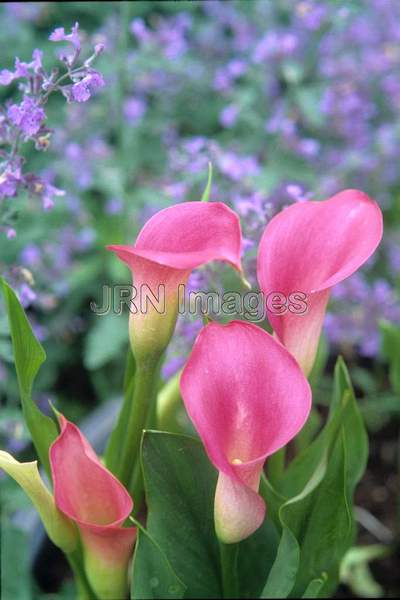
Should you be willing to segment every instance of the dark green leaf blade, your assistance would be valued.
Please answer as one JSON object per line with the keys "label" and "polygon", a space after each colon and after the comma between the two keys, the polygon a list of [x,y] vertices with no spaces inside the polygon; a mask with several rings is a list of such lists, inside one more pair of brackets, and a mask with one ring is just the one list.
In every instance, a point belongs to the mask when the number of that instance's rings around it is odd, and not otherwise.
{"label": "dark green leaf blade", "polygon": [[[303,507],[293,505],[297,514],[286,510],[285,518],[299,542],[301,550],[299,574],[293,593],[297,595],[304,593],[310,581],[319,577],[322,572],[328,576],[319,593],[322,597],[333,592],[338,583],[340,563],[354,539],[354,520],[352,510],[354,489],[365,469],[368,452],[367,435],[357,404],[349,375],[343,359],[339,358],[335,367],[335,386],[330,418],[326,427],[331,429],[331,433],[326,440],[327,465],[324,478]],[[339,431],[332,425],[338,418],[340,423]]]}
{"label": "dark green leaf blade", "polygon": [[260,597],[264,585],[275,559],[279,542],[279,537],[275,526],[269,514],[269,508],[268,506],[267,516],[262,526],[248,538],[239,543],[239,548],[238,565],[239,597],[244,598],[256,598]]}
{"label": "dark green leaf blade", "polygon": [[50,446],[58,434],[56,425],[52,419],[41,412],[33,401],[31,395],[32,387],[38,371],[46,357],[44,350],[35,337],[24,311],[16,295],[10,286],[0,276],[0,282],[4,297],[6,309],[8,316],[13,347],[15,364],[24,418],[31,435],[34,444],[40,459],[49,475],[50,471],[48,452]]}
{"label": "dark green leaf blade", "polygon": [[[355,486],[364,472],[368,452],[365,428],[356,401],[348,372],[342,359],[338,359],[335,371],[335,384],[334,395],[328,422],[316,440],[295,459],[286,471],[279,492],[290,499],[280,505],[279,520],[284,534],[287,527],[297,541],[300,548],[300,556],[299,567],[294,586],[290,593],[290,597],[299,597],[304,594],[312,581],[321,578],[321,573],[327,574],[317,594],[325,597],[333,592],[338,583],[340,562],[354,539],[354,521],[352,511],[353,494]],[[315,584],[306,593],[315,593]]]}
{"label": "dark green leaf blade", "polygon": [[106,465],[113,473],[117,472],[123,444],[125,438],[127,423],[128,423],[133,394],[136,367],[134,357],[129,346],[127,357],[124,378],[124,394],[123,403],[117,418],[117,421],[111,434],[107,445],[104,457]]}
{"label": "dark green leaf blade", "polygon": [[300,558],[300,550],[298,542],[288,527],[284,526],[282,535],[275,560],[266,583],[262,592],[261,598],[287,598],[291,591],[295,583],[298,571]]}
{"label": "dark green leaf blade", "polygon": [[320,578],[313,579],[308,585],[302,597],[306,599],[311,599],[318,598],[321,591],[327,579],[326,574],[322,574]]}
{"label": "dark green leaf blade", "polygon": [[187,588],[186,598],[215,598],[221,596],[221,584],[219,570],[219,548],[214,531],[213,505],[217,474],[208,459],[199,441],[187,436],[146,430],[143,437],[142,450],[142,459],[148,511],[147,530],[164,552],[174,571]]}
{"label": "dark green leaf blade", "polygon": [[382,353],[389,363],[389,377],[391,385],[396,394],[400,396],[400,328],[392,323],[383,320],[380,324],[380,328],[382,337]]}
{"label": "dark green leaf blade", "polygon": [[144,528],[140,528],[138,532],[138,536],[135,547],[135,551],[132,568],[131,600],[154,600],[158,598],[169,599],[179,599],[183,598],[186,587],[177,576],[164,553],[155,541]]}

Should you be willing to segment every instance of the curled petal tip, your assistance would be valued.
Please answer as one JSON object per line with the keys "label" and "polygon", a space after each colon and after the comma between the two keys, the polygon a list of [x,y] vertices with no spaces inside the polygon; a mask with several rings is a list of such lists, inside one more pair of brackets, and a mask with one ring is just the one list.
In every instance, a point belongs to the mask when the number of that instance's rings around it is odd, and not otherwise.
{"label": "curled petal tip", "polygon": [[44,484],[39,473],[36,461],[22,463],[18,461],[6,452],[0,450],[0,467],[18,483],[29,497],[37,510],[41,518],[45,528],[51,540],[66,553],[72,552],[76,547],[78,543],[78,532],[74,523],[67,518],[57,507],[52,495]]}
{"label": "curled petal tip", "polygon": [[259,494],[230,476],[220,472],[215,495],[214,510],[215,527],[217,536],[220,541],[227,544],[237,543],[247,538],[261,526],[264,520],[266,511],[265,503]]}

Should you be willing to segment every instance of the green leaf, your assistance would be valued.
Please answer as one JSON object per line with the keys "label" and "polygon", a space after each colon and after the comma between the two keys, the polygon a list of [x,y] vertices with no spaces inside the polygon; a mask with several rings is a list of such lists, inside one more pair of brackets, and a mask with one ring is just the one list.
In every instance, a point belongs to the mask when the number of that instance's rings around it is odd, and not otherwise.
{"label": "green leaf", "polygon": [[313,443],[294,460],[286,471],[279,492],[288,499],[286,502],[272,496],[269,487],[264,494],[268,502],[271,495],[275,518],[278,514],[284,537],[288,528],[300,546],[300,561],[295,583],[290,593],[291,597],[300,597],[314,579],[320,579],[321,572],[327,575],[319,593],[323,596],[333,592],[338,582],[340,562],[353,541],[354,533],[354,522],[352,512],[352,502],[354,489],[365,468],[367,456],[367,441],[365,429],[356,402],[348,373],[343,360],[338,359],[335,370],[335,387],[331,411],[327,424]]}
{"label": "green leaf", "polygon": [[299,566],[300,554],[300,549],[296,539],[288,527],[284,525],[282,537],[278,549],[276,558],[269,574],[269,576],[262,592],[261,598],[287,598],[295,583]]}
{"label": "green leaf", "polygon": [[203,202],[208,202],[211,190],[212,182],[212,177],[213,173],[212,164],[210,161],[208,164],[208,178],[206,186],[202,195],[201,200]]}
{"label": "green leaf", "polygon": [[309,376],[309,382],[313,390],[318,383],[321,376],[326,366],[329,355],[329,346],[327,341],[324,335],[321,335],[319,341],[318,348],[316,356],[312,370]]}
{"label": "green leaf", "polygon": [[[331,429],[331,438],[325,439],[328,447],[327,454],[326,474],[317,489],[311,495],[308,500],[307,523],[306,528],[301,510],[295,515],[291,514],[289,518],[301,547],[300,574],[294,590],[298,594],[303,592],[308,582],[323,572],[327,572],[327,580],[320,592],[324,595],[333,591],[338,582],[340,562],[353,541],[354,535],[354,523],[352,507],[354,489],[365,469],[368,453],[368,448],[366,432],[356,401],[348,372],[343,360],[339,358],[335,367],[335,385],[330,417],[327,427]],[[333,426],[339,415],[340,429],[335,435]]]}
{"label": "green leaf", "polygon": [[394,391],[400,396],[400,328],[386,321],[381,321],[380,326],[382,337],[382,353],[389,363],[389,379]]}
{"label": "green leaf", "polygon": [[239,597],[244,598],[256,598],[260,597],[262,591],[266,580],[273,564],[277,551],[279,541],[279,537],[276,529],[269,515],[269,508],[266,517],[262,526],[248,538],[242,541],[239,545],[238,568],[239,592]]}
{"label": "green leaf", "polygon": [[327,457],[332,445],[338,434],[341,424],[345,420],[348,410],[347,405],[338,409],[315,440],[294,459],[284,473],[279,486],[279,491],[287,498],[292,498],[300,494],[305,488],[321,465],[326,465]]}
{"label": "green leaf", "polygon": [[46,358],[45,352],[41,345],[36,339],[23,309],[12,288],[0,276],[0,281],[5,301],[6,309],[8,316],[13,347],[15,364],[22,406],[23,415],[39,457],[48,474],[50,474],[48,451],[50,446],[58,434],[56,425],[52,419],[41,412],[33,401],[31,395],[33,384],[39,369]]}
{"label": "green leaf", "polygon": [[214,531],[213,506],[217,474],[207,457],[200,442],[188,436],[160,432],[146,431],[143,436],[142,449],[142,459],[144,479],[148,510],[147,530],[165,554],[175,573],[187,588],[186,598],[212,598],[221,597],[221,588],[219,554],[219,547]]}
{"label": "green leaf", "polygon": [[132,568],[132,578],[133,584],[131,590],[131,596],[132,600],[150,600],[159,598],[168,599],[179,599],[183,598],[186,587],[180,580],[172,568],[165,554],[160,547],[148,532],[136,522],[139,530],[135,547],[135,551]]}
{"label": "green leaf", "polygon": [[336,402],[336,407],[343,406],[346,402],[348,406],[345,419],[342,424],[344,435],[346,450],[346,476],[349,495],[351,496],[357,483],[358,483],[364,474],[368,458],[368,439],[364,423],[355,396],[349,373],[342,357],[339,357],[336,364],[334,374],[335,387],[332,411]]}
{"label": "green leaf", "polygon": [[327,579],[325,572],[320,578],[313,579],[308,585],[302,597],[302,598],[311,599],[318,598],[321,591]]}
{"label": "green leaf", "polygon": [[32,594],[29,578],[29,546],[26,533],[10,523],[9,519],[3,514],[1,521],[1,538],[0,542],[1,552],[1,570],[0,568],[1,596],[2,600],[31,600]]}
{"label": "green leaf", "polygon": [[116,424],[110,436],[104,456],[107,467],[113,472],[117,472],[119,464],[122,448],[124,442],[128,420],[132,402],[135,376],[136,367],[135,360],[130,347],[129,346],[127,355],[124,379],[124,397],[122,406],[118,416]]}

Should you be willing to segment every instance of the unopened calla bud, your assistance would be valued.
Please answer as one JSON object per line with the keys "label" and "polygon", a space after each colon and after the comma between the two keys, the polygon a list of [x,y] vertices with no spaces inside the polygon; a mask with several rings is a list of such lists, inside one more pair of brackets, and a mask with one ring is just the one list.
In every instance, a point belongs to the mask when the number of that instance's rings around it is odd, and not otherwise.
{"label": "unopened calla bud", "polygon": [[76,426],[59,414],[61,433],[50,448],[50,462],[54,487],[55,502],[58,508],[78,526],[83,546],[85,570],[89,581],[94,591],[101,600],[125,598],[128,588],[128,567],[136,537],[136,527],[122,527],[133,509],[133,502],[127,491],[111,472],[102,465],[91,446]]}

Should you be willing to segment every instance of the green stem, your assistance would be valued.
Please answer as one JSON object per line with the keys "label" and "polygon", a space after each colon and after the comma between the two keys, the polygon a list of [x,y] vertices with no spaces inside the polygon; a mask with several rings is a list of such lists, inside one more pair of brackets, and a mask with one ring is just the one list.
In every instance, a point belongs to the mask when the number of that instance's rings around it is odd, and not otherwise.
{"label": "green stem", "polygon": [[274,488],[279,489],[279,483],[281,480],[285,469],[286,449],[287,448],[283,447],[274,454],[270,456],[267,463],[267,467],[268,477],[270,481]]}
{"label": "green stem", "polygon": [[[135,381],[131,409],[129,414],[126,432],[124,442],[122,447],[120,463],[121,466],[117,474],[120,480],[127,488],[137,502],[137,492],[140,488],[141,472],[139,461],[140,447],[143,429],[153,424],[148,422],[148,417],[153,408],[157,392],[160,364],[160,359],[152,359],[145,362],[138,363],[136,367]],[[138,490],[132,487],[138,485]]]}
{"label": "green stem", "polygon": [[79,549],[74,552],[66,555],[72,571],[73,572],[76,585],[77,589],[77,596],[78,600],[96,600],[96,596],[93,591],[88,581],[84,570],[83,563],[82,551],[83,550]]}
{"label": "green stem", "polygon": [[182,404],[179,386],[181,371],[179,371],[166,383],[158,393],[156,410],[157,428],[163,431],[173,432],[177,431],[176,417],[177,408]]}
{"label": "green stem", "polygon": [[230,598],[235,599],[239,597],[239,590],[237,566],[238,559],[239,545],[237,544],[225,544],[220,541],[220,550],[221,566],[222,582],[223,598]]}

